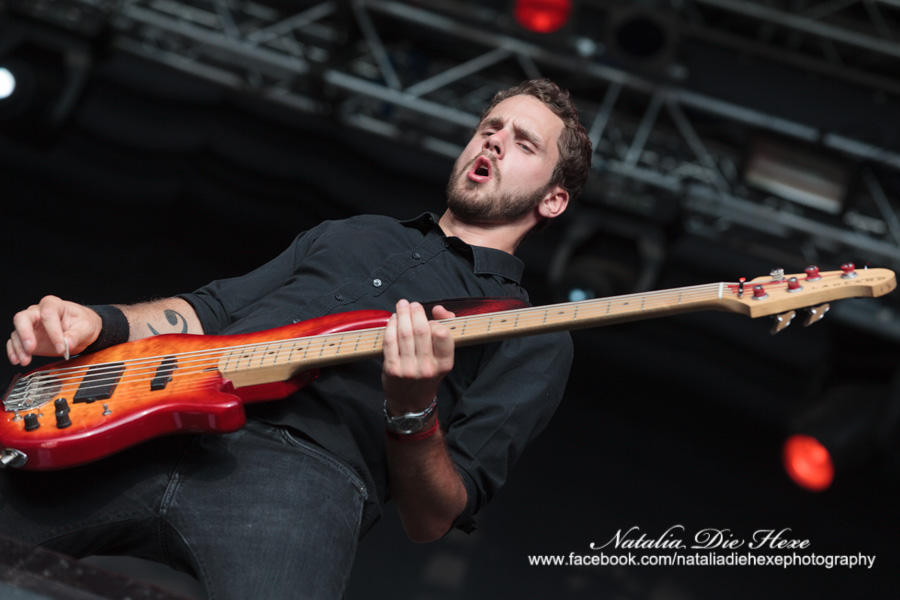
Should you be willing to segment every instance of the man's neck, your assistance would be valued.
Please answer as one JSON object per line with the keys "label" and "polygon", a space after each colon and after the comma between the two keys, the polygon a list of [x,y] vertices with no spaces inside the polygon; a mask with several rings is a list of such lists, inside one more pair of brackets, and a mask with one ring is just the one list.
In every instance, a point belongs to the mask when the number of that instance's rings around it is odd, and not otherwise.
{"label": "man's neck", "polygon": [[438,223],[441,228],[446,235],[456,237],[470,245],[494,248],[508,253],[513,254],[527,233],[533,225],[526,223],[524,219],[511,223],[489,224],[475,224],[462,221],[448,209],[443,214]]}

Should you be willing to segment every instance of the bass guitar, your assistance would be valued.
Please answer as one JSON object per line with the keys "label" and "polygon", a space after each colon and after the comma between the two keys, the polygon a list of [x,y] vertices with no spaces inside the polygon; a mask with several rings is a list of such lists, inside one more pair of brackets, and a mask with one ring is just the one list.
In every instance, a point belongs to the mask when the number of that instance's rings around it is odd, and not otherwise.
{"label": "bass guitar", "polygon": [[[152,438],[176,432],[229,432],[244,426],[244,404],[283,398],[309,383],[323,367],[381,357],[384,326],[390,314],[383,311],[357,311],[327,316],[271,330],[239,335],[214,336],[173,334],[154,336],[44,366],[15,378],[3,398],[3,410],[0,414],[0,466],[35,470],[60,469],[93,461]],[[878,297],[896,288],[895,273],[886,269],[856,269],[849,263],[839,271],[823,272],[812,266],[802,274],[761,277],[750,281],[724,282],[551,305],[460,316],[444,321],[458,346],[463,346],[555,331],[577,329],[704,310],[736,312],[752,317],[776,316],[775,332],[787,326],[798,309],[811,307],[807,325],[823,317],[828,302],[853,297]]]}

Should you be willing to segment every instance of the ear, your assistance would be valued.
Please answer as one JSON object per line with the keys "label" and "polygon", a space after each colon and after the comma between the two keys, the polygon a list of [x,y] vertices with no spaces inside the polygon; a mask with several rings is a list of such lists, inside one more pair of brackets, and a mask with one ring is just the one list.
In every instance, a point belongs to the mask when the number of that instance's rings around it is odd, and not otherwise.
{"label": "ear", "polygon": [[538,212],[543,218],[550,219],[557,217],[565,211],[568,205],[569,199],[569,195],[567,191],[558,185],[553,185],[547,192],[538,206]]}

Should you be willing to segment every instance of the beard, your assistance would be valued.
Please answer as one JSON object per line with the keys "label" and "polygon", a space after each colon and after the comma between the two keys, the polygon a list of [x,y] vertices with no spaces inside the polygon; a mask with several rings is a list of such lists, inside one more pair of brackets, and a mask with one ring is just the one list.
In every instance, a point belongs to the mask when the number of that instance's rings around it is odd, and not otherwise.
{"label": "beard", "polygon": [[[478,189],[482,184],[474,182],[463,176],[469,166],[455,168],[449,179],[446,190],[448,207],[456,217],[464,222],[475,225],[482,225],[513,222],[528,214],[538,206],[549,188],[549,184],[524,196],[507,193],[497,193],[479,196]],[[496,169],[492,170],[499,185],[501,179]]]}

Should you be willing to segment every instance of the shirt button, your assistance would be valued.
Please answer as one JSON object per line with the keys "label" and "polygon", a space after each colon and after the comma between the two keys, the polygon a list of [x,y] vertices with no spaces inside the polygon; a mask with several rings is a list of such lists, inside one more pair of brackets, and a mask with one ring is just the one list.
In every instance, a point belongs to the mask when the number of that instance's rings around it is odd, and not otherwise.
{"label": "shirt button", "polygon": [[380,287],[382,286],[382,282],[381,280],[376,278],[372,282],[375,287]]}
{"label": "shirt button", "polygon": [[344,298],[343,298],[342,294],[337,294],[334,296],[336,300],[341,301],[343,301]]}
{"label": "shirt button", "polygon": [[421,255],[417,252],[414,252],[412,255],[412,259],[413,257],[416,261],[417,260],[421,259]]}
{"label": "shirt button", "polygon": [[450,244],[448,240],[446,238],[442,240],[442,243],[443,247],[448,248],[449,248]]}

